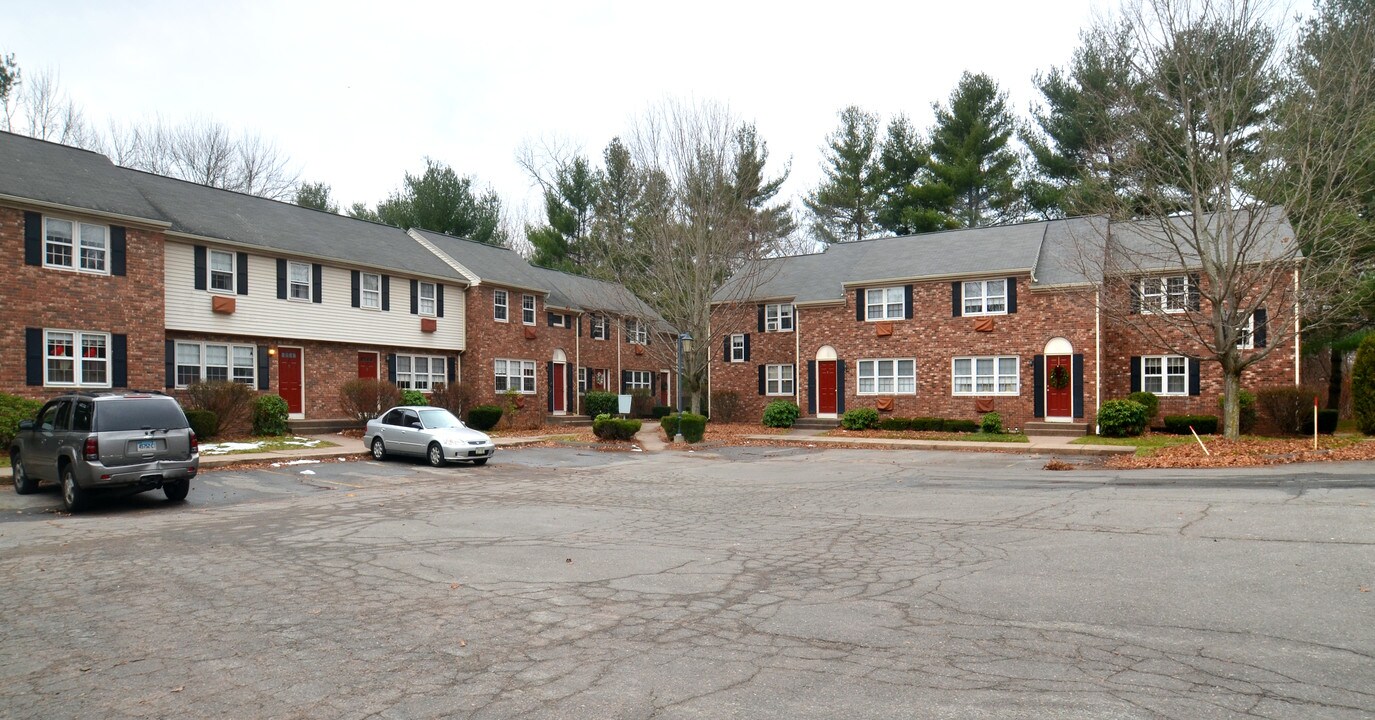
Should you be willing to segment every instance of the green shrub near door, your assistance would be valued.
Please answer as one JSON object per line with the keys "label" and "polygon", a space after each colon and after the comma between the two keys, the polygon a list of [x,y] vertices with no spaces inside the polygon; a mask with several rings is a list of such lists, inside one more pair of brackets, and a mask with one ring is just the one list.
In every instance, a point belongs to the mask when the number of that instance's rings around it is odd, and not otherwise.
{"label": "green shrub near door", "polygon": [[253,434],[261,436],[277,436],[284,435],[288,430],[288,422],[289,410],[287,402],[277,394],[259,395],[254,402],[252,416]]}

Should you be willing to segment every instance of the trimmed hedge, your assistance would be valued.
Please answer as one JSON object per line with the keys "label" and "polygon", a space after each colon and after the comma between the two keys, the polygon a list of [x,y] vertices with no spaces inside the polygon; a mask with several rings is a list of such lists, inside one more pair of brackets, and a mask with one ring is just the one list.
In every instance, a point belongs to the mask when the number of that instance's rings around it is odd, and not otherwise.
{"label": "trimmed hedge", "polygon": [[593,423],[593,432],[599,439],[608,440],[632,440],[642,427],[642,421],[634,419],[623,419],[599,416]]}
{"label": "trimmed hedge", "polygon": [[980,423],[980,428],[983,433],[988,434],[1003,434],[1004,430],[1001,415],[996,412],[990,412],[982,416]]}
{"label": "trimmed hedge", "polygon": [[1359,430],[1366,435],[1375,435],[1375,333],[1371,333],[1364,338],[1358,348],[1351,373],[1352,381],[1352,401],[1354,417]]}
{"label": "trimmed hedge", "polygon": [[905,431],[911,429],[911,423],[909,419],[896,417],[883,418],[879,423],[879,429],[887,431]]}
{"label": "trimmed hedge", "polygon": [[24,420],[35,420],[38,412],[42,406],[42,402],[0,392],[0,447],[7,450],[18,430],[19,423]]}
{"label": "trimmed hedge", "polygon": [[689,413],[684,413],[681,417],[679,427],[685,439],[689,443],[697,443],[702,441],[704,437],[707,419],[705,416]]}
{"label": "trimmed hedge", "polygon": [[604,391],[589,391],[584,395],[583,404],[583,410],[589,416],[594,418],[601,414],[612,415],[618,413],[618,399],[616,394]]}
{"label": "trimmed hedge", "polygon": [[199,409],[187,409],[185,413],[189,426],[198,438],[203,439],[213,437],[219,433],[219,417],[214,411]]}
{"label": "trimmed hedge", "polygon": [[660,419],[660,426],[665,435],[667,441],[672,442],[678,431],[679,417],[675,414],[670,414]]}
{"label": "trimmed hedge", "polygon": [[929,417],[918,417],[909,419],[909,429],[916,431],[943,431],[945,428],[945,420],[941,418]]}
{"label": "trimmed hedge", "polygon": [[257,397],[254,401],[252,416],[252,431],[254,435],[265,436],[278,436],[286,434],[288,427],[287,423],[289,412],[288,403],[278,395],[270,394]]}
{"label": "trimmed hedge", "polygon": [[1256,403],[1275,429],[1284,434],[1310,434],[1312,430],[1312,404],[1317,390],[1308,387],[1288,385],[1279,385],[1260,388],[1256,394]]}
{"label": "trimmed hedge", "polygon": [[980,424],[973,420],[952,420],[948,419],[943,421],[943,430],[947,432],[966,433],[974,433],[980,431]]}
{"label": "trimmed hedge", "polygon": [[844,429],[855,431],[871,429],[879,426],[880,420],[878,412],[875,408],[857,408],[846,411],[842,416],[841,424]]}
{"label": "trimmed hedge", "polygon": [[800,415],[800,408],[795,404],[785,400],[775,400],[766,406],[763,416],[762,424],[768,427],[791,428]]}
{"label": "trimmed hedge", "polygon": [[1150,391],[1138,391],[1129,394],[1125,399],[1131,401],[1141,404],[1146,410],[1146,420],[1147,426],[1157,416],[1159,408],[1159,397]]}
{"label": "trimmed hedge", "polygon": [[503,416],[503,408],[495,405],[479,405],[472,408],[468,411],[467,424],[474,429],[485,432],[495,427]]}
{"label": "trimmed hedge", "polygon": [[[1317,426],[1319,434],[1325,434],[1329,435],[1334,434],[1337,428],[1339,420],[1339,411],[1335,409],[1319,409]],[[1313,432],[1313,421],[1311,413],[1304,421],[1302,430],[1306,434],[1311,435]]]}
{"label": "trimmed hedge", "polygon": [[1218,417],[1211,415],[1170,415],[1163,418],[1165,432],[1178,435],[1190,435],[1190,427],[1200,435],[1217,433],[1219,422]]}
{"label": "trimmed hedge", "polygon": [[403,405],[422,406],[429,406],[429,400],[425,394],[419,391],[411,389],[401,390],[401,401]]}
{"label": "trimmed hedge", "polygon": [[674,413],[674,408],[666,405],[655,405],[651,410],[651,414],[654,419],[660,419]]}
{"label": "trimmed hedge", "polygon": [[1105,402],[1098,411],[1097,419],[1101,435],[1108,437],[1132,437],[1141,435],[1149,421],[1148,407],[1138,401],[1129,399],[1118,399]]}

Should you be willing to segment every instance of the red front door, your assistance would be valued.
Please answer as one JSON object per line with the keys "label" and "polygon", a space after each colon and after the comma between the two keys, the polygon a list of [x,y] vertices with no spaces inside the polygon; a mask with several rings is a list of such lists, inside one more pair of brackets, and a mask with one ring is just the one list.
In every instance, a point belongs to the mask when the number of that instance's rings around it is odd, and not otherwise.
{"label": "red front door", "polygon": [[279,395],[286,401],[290,414],[303,414],[302,397],[302,377],[303,351],[299,348],[281,347],[279,351]]}
{"label": "red front door", "polygon": [[555,413],[562,413],[566,411],[565,372],[565,363],[553,363],[551,388],[552,396],[552,408]]}
{"label": "red front door", "polygon": [[817,376],[816,386],[818,395],[817,406],[819,414],[837,414],[837,361],[817,361]]}
{"label": "red front door", "polygon": [[[1070,356],[1047,356],[1045,360],[1046,366],[1045,372],[1046,382],[1046,418],[1072,418],[1072,390],[1073,382]],[[1057,383],[1064,386],[1056,388]]]}
{"label": "red front door", "polygon": [[358,355],[358,377],[361,379],[378,379],[378,354],[374,352],[360,352]]}

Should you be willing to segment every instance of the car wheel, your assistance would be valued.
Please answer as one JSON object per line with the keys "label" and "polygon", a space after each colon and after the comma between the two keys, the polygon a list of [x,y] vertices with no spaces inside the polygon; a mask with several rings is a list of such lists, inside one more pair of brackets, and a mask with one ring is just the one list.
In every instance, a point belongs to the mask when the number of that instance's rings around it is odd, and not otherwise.
{"label": "car wheel", "polygon": [[70,512],[77,512],[85,508],[88,500],[86,491],[79,486],[75,480],[74,473],[69,463],[61,469],[61,487],[64,506]]}
{"label": "car wheel", "polygon": [[385,459],[386,453],[383,441],[380,437],[373,440],[371,447],[371,452],[374,459],[380,461]]}
{"label": "car wheel", "polygon": [[189,492],[190,482],[189,478],[182,480],[163,484],[163,490],[166,497],[169,501],[184,501]]}
{"label": "car wheel", "polygon": [[427,453],[427,458],[430,464],[435,467],[441,467],[445,465],[445,460],[442,448],[438,443],[431,443],[428,448]]}
{"label": "car wheel", "polygon": [[484,465],[488,462],[488,458],[477,459],[472,461],[473,466],[480,466]]}
{"label": "car wheel", "polygon": [[17,494],[29,494],[35,492],[38,486],[38,481],[27,474],[24,467],[20,454],[16,453],[10,457],[13,483]]}

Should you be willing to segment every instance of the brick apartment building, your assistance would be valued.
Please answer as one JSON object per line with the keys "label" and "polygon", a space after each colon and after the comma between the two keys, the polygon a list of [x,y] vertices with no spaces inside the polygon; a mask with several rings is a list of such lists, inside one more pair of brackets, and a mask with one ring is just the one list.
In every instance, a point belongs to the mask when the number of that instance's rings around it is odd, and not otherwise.
{"label": "brick apartment building", "polygon": [[[1105,283],[1080,262],[1087,238],[1105,238],[1121,252],[1135,252],[1151,224],[1109,223],[1100,218],[1079,218],[844,243],[817,254],[773,259],[735,277],[718,291],[712,314],[711,392],[734,391],[748,415],[758,418],[767,402],[781,398],[796,402],[807,417],[834,418],[854,407],[875,407],[883,416],[971,419],[996,410],[1010,428],[1040,421],[1093,425],[1100,403],[1145,388],[1161,397],[1160,415],[1187,413],[1217,414],[1222,382],[1220,367],[1165,350],[1102,313],[1114,293],[1138,293],[1131,323],[1161,323],[1165,314],[1208,312],[1198,304],[1198,273],[1164,263],[1127,282]],[[1298,382],[1298,338],[1251,367],[1243,376],[1244,387]],[[1243,348],[1265,347],[1267,322],[1293,322],[1292,307],[1256,312]],[[1294,233],[1280,213],[1265,218],[1265,243],[1289,242]]]}

